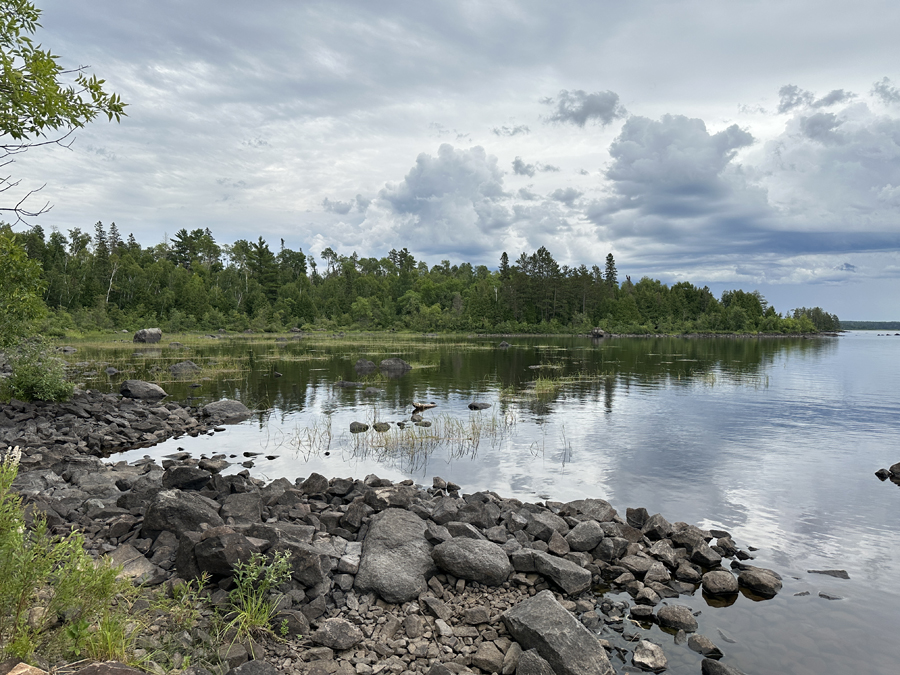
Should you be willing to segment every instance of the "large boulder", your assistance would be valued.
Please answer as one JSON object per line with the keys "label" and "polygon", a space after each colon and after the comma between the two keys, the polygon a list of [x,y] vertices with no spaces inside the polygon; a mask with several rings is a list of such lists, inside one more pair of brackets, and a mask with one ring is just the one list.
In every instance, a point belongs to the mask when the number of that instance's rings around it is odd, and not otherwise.
{"label": "large boulder", "polygon": [[212,418],[216,421],[226,423],[232,423],[241,421],[248,418],[252,413],[242,402],[227,399],[223,399],[208,404],[201,409],[204,416]]}
{"label": "large boulder", "polygon": [[155,384],[139,380],[124,380],[120,386],[120,393],[123,397],[127,398],[156,401],[169,396],[161,387]]}
{"label": "large boulder", "polygon": [[232,575],[235,564],[249,561],[253,553],[260,553],[260,548],[243,535],[238,533],[226,527],[209,530],[202,535],[203,539],[194,546],[194,553],[198,568],[201,572],[205,571],[214,575],[225,576]]}
{"label": "large boulder", "polygon": [[535,570],[539,573],[550,579],[566,593],[570,595],[576,595],[588,589],[591,584],[592,576],[590,572],[569,560],[534,550],[533,555]]}
{"label": "large boulder", "polygon": [[136,332],[133,337],[133,343],[159,343],[162,337],[162,332],[160,328],[148,328],[146,329],[142,329]]}
{"label": "large boulder", "polygon": [[399,358],[390,358],[380,361],[379,368],[382,374],[391,379],[399,377],[407,373],[412,367],[410,364]]}
{"label": "large boulder", "polygon": [[548,662],[556,675],[613,675],[614,671],[603,648],[598,639],[556,600],[550,591],[543,591],[505,611],[501,617],[508,630],[524,650],[536,649],[539,655]]}
{"label": "large boulder", "polygon": [[774,597],[782,587],[781,576],[769,569],[748,566],[738,574],[738,582],[739,586],[747,589],[758,595],[768,598]]}
{"label": "large boulder", "polygon": [[704,592],[711,595],[728,595],[735,594],[739,591],[737,578],[730,572],[725,570],[716,570],[704,574],[701,581]]}
{"label": "large boulder", "polygon": [[168,531],[178,534],[185,531],[202,531],[201,524],[205,523],[212,527],[223,526],[224,522],[218,513],[218,505],[212,506],[216,503],[195,493],[173,489],[162,491],[156,494],[147,509],[143,525],[144,532],[153,535],[161,531]]}
{"label": "large boulder", "polygon": [[512,570],[508,557],[501,547],[491,541],[457,537],[435,546],[432,552],[432,558],[441,569],[457,577],[492,586],[499,585],[506,581]]}
{"label": "large boulder", "polygon": [[657,613],[657,620],[660,626],[664,628],[670,628],[676,630],[683,630],[686,632],[695,632],[698,627],[698,623],[689,607],[681,605],[668,605],[661,608]]}
{"label": "large boulder", "polygon": [[363,543],[362,554],[358,573],[355,580],[356,589],[364,592],[374,591],[385,601],[391,603],[403,603],[414,599],[427,588],[426,577],[434,574],[435,566],[431,556],[432,546],[425,538],[425,522],[413,513],[398,508],[388,508],[372,518],[369,530]]}
{"label": "large boulder", "polygon": [[603,530],[598,522],[593,520],[587,520],[577,524],[566,536],[565,538],[571,550],[580,552],[589,551],[595,548],[605,536]]}

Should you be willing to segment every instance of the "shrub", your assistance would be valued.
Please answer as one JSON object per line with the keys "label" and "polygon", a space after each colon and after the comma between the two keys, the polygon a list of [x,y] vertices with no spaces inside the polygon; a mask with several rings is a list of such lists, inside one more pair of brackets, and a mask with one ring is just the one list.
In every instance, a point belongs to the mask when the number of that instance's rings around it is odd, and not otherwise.
{"label": "shrub", "polygon": [[40,339],[24,340],[17,348],[7,351],[7,357],[12,368],[12,375],[0,383],[0,398],[7,401],[11,398],[27,401],[39,400],[48,401],[63,401],[71,396],[74,386],[65,380],[65,365],[63,361],[52,354],[48,343]]}
{"label": "shrub", "polygon": [[0,658],[15,657],[28,660],[39,648],[42,654],[64,651],[79,654],[82,650],[101,657],[108,653],[102,644],[91,644],[90,636],[98,632],[105,636],[124,632],[113,628],[125,619],[114,612],[116,596],[128,587],[116,578],[119,570],[106,561],[98,564],[84,551],[82,534],[73,531],[63,539],[51,536],[44,518],[37,512],[31,527],[27,527],[20,497],[11,490],[18,470],[19,451],[17,447],[0,460]]}
{"label": "shrub", "polygon": [[288,579],[291,575],[290,554],[287,550],[275,554],[271,560],[255,552],[248,561],[238,563],[234,569],[234,581],[236,588],[229,593],[232,610],[229,623],[224,627],[226,632],[234,630],[236,640],[256,635],[266,634],[273,635],[271,622],[276,613],[276,608],[281,596],[274,593],[275,588]]}

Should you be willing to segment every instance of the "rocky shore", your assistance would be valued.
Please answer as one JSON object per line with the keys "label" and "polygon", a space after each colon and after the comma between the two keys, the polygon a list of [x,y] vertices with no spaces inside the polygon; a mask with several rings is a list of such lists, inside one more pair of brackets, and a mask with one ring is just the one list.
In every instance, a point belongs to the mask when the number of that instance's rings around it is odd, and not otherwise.
{"label": "rocky shore", "polygon": [[[677,598],[701,590],[726,604],[741,591],[758,599],[773,596],[782,588],[778,573],[745,563],[750,557],[725,531],[708,531],[635,508],[621,514],[602,499],[527,504],[489,492],[463,494],[460,487],[436,477],[427,489],[408,480],[395,484],[372,475],[363,479],[310,477],[260,482],[245,471],[228,476],[225,456],[195,458],[181,452],[161,462],[108,463],[96,456],[106,449],[181,433],[208,433],[216,416],[173,404],[162,405],[84,392],[55,408],[14,404],[0,408],[2,440],[26,446],[16,486],[30,513],[43,512],[53,531],[62,534],[74,526],[83,531],[91,554],[111,556],[128,576],[147,587],[169,589],[207,572],[211,580],[203,616],[193,629],[173,634],[163,614],[137,642],[150,671],[162,673],[192,663],[192,673],[309,673],[313,675],[445,674],[471,673],[595,675],[665,669],[670,650],[689,649],[702,655],[701,673],[739,673],[728,664],[727,651],[699,633],[695,614]],[[290,553],[291,580],[283,585],[277,620],[285,635],[281,640],[216,643],[210,636],[213,608],[227,606],[234,565],[256,553],[271,555],[281,552]],[[675,638],[656,645],[636,629],[656,623]],[[622,592],[619,601],[594,593],[599,588]]]}

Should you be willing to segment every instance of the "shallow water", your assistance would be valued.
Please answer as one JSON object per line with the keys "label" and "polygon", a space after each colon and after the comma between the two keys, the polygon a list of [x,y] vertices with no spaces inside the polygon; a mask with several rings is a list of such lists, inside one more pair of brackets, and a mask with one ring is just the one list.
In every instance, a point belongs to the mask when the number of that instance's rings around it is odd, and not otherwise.
{"label": "shallow water", "polygon": [[[72,361],[111,361],[131,376],[148,377],[147,368],[188,358],[203,366],[208,381],[162,383],[175,400],[196,396],[194,404],[229,396],[268,410],[215,436],[174,439],[153,448],[127,452],[119,458],[159,457],[183,448],[196,455],[261,453],[250,473],[265,478],[306,476],[313,471],[329,476],[411,478],[428,486],[435,474],[458,483],[468,492],[485,489],[531,501],[599,497],[609,500],[623,515],[626,507],[643,506],[670,519],[729,530],[740,547],[757,546],[754,563],[783,574],[785,587],[775,599],[757,603],[741,595],[730,608],[709,607],[700,594],[678,600],[701,611],[699,628],[725,652],[725,661],[751,674],[782,672],[799,674],[896,673],[894,638],[900,626],[898,576],[900,488],[877,480],[873,471],[900,461],[900,338],[855,331],[839,338],[758,340],[619,339],[511,338],[508,351],[495,348],[500,339],[354,337],[281,342],[241,338],[195,343],[185,350],[137,348],[129,344],[101,349],[80,346]],[[475,423],[483,432],[478,443],[456,439],[429,452],[386,451],[378,434],[349,435],[349,421],[397,421],[408,417],[413,400],[438,403],[424,416],[447,428],[451,420]],[[360,380],[352,366],[360,356],[377,361],[397,355],[417,366],[398,380],[370,374],[364,382],[383,391],[374,396],[332,386],[338,380]],[[654,627],[647,632],[664,647],[673,673],[698,673],[700,657]],[[533,396],[526,385],[537,377],[577,379],[547,396]],[[847,569],[850,581],[807,573],[807,569]],[[87,380],[88,387],[116,389],[120,378]],[[248,356],[251,371],[228,371],[236,356]],[[489,410],[474,414],[465,407],[473,399],[493,404]],[[820,598],[819,592],[842,597],[839,601]]]}

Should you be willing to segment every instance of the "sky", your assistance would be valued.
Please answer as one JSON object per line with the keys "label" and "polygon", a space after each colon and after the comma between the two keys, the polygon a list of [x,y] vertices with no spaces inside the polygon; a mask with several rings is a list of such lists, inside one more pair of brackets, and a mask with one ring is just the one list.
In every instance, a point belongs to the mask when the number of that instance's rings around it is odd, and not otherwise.
{"label": "sky", "polygon": [[381,257],[404,246],[418,259],[497,266],[504,250],[512,260],[545,245],[562,265],[600,265],[613,252],[620,274],[725,289],[760,290],[779,311],[815,304],[848,320],[900,320],[900,5],[894,0],[706,0],[557,2],[453,1],[318,2],[203,0],[37,0],[43,14],[37,39],[68,67],[86,65],[130,105],[120,125],[99,120],[76,133],[71,147],[32,148],[7,169],[23,191],[46,185],[33,203],[48,199],[53,209],[34,222],[63,231],[112,222],[146,246],[158,243],[181,229],[210,228],[220,244],[260,237],[316,256],[328,246],[340,254]]}

